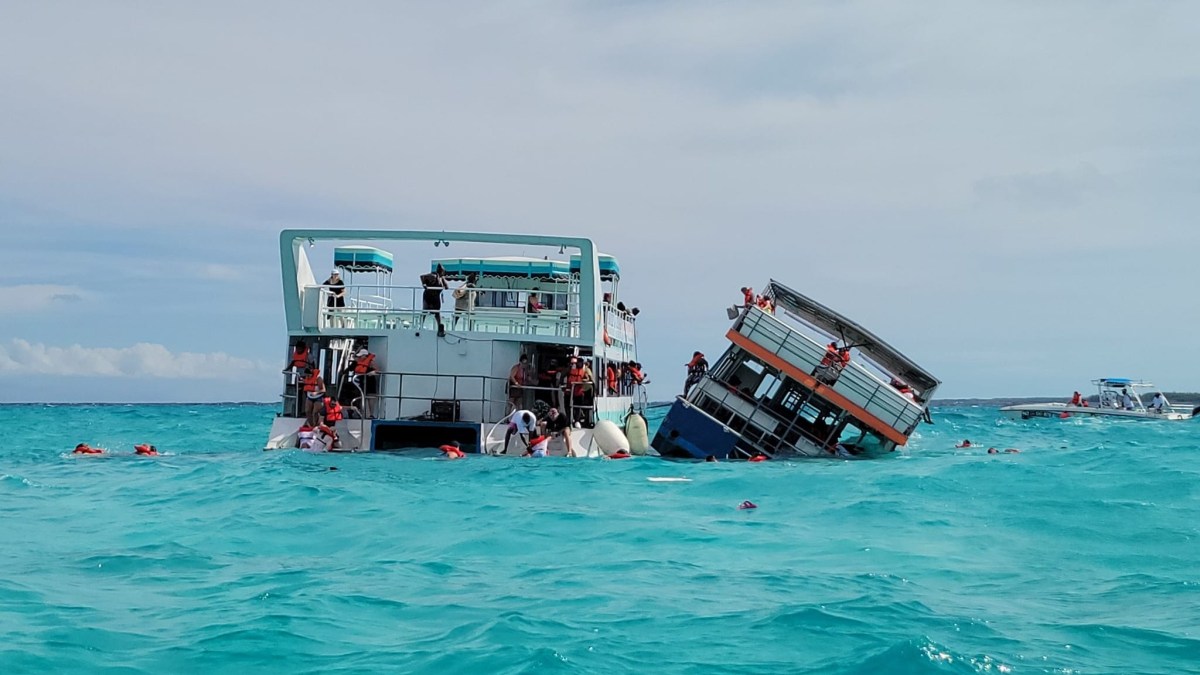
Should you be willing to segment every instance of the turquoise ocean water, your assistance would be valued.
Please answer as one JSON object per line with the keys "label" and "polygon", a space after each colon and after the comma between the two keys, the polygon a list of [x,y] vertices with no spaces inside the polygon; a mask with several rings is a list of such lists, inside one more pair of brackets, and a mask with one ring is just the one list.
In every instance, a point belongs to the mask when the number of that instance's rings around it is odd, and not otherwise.
{"label": "turquoise ocean water", "polygon": [[[0,673],[359,672],[490,673],[1195,673],[1200,663],[1200,424],[1069,420],[1001,421],[994,409],[941,409],[905,450],[882,460],[698,464],[646,459],[611,462],[477,457],[451,463],[431,456],[329,455],[261,451],[274,407],[248,406],[5,406],[0,415],[7,436],[0,459]],[[162,457],[73,457],[66,454],[80,440],[129,453],[133,443],[151,442],[172,454]],[[952,446],[963,438],[1023,452],[993,456]],[[692,482],[654,483],[649,477],[686,477]],[[743,499],[758,503],[757,510],[737,510]]]}

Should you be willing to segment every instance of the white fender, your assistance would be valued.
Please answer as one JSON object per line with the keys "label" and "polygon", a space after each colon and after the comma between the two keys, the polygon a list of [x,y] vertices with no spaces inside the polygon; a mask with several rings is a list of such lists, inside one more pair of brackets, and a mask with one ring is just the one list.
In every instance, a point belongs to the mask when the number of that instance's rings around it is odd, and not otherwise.
{"label": "white fender", "polygon": [[646,455],[649,447],[648,430],[645,418],[639,413],[633,412],[626,418],[625,433],[629,443],[629,450],[632,455]]}
{"label": "white fender", "polygon": [[595,426],[593,430],[593,438],[595,442],[605,454],[611,454],[618,450],[628,450],[628,442],[621,430],[615,423],[609,420],[600,420]]}

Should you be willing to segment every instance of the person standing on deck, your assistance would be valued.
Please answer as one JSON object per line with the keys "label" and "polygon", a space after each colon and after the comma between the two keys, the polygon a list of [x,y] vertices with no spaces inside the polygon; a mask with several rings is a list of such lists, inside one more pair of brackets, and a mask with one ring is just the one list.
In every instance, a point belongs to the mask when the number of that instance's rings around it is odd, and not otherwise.
{"label": "person standing on deck", "polygon": [[303,390],[305,394],[306,408],[306,421],[309,426],[316,427],[323,410],[323,401],[325,397],[326,389],[324,381],[318,368],[314,366],[309,368],[308,374],[303,381]]}
{"label": "person standing on deck", "polygon": [[444,336],[445,331],[441,316],[441,292],[448,288],[443,266],[439,263],[436,267],[434,272],[421,275],[420,279],[424,288],[422,299],[423,310],[421,324],[424,325],[425,314],[432,314],[435,319],[438,336]]}
{"label": "person standing on deck", "polygon": [[687,369],[687,375],[683,392],[683,396],[686,398],[691,388],[697,384],[702,380],[708,369],[709,365],[704,356],[700,351],[695,351],[690,362],[685,365]]}
{"label": "person standing on deck", "polygon": [[528,355],[522,354],[519,358],[518,363],[511,367],[507,383],[508,385],[508,402],[514,410],[520,409],[524,403],[524,388],[527,384],[528,374],[528,365],[529,359]]}
{"label": "person standing on deck", "polygon": [[453,328],[457,330],[460,318],[462,319],[464,330],[471,330],[472,316],[475,306],[478,291],[475,291],[476,275],[471,272],[461,286],[454,290],[452,294],[454,302]]}

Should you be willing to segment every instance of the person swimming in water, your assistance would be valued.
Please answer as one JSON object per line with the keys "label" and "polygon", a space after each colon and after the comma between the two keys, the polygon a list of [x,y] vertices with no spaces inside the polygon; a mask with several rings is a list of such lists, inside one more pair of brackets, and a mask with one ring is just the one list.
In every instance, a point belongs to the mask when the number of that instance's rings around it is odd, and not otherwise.
{"label": "person swimming in water", "polygon": [[969,439],[965,439],[959,444],[954,445],[957,448],[968,448],[973,447],[971,442]]}
{"label": "person swimming in water", "polygon": [[105,450],[91,447],[86,443],[80,443],[75,448],[71,454],[85,454],[89,455],[96,454],[104,454]]}
{"label": "person swimming in water", "polygon": [[134,446],[135,454],[145,456],[158,456],[160,454],[155,446],[147,444],[139,444]]}
{"label": "person swimming in water", "polygon": [[443,453],[445,459],[460,459],[465,457],[465,454],[461,448],[459,441],[455,440],[450,443],[439,446],[439,450]]}

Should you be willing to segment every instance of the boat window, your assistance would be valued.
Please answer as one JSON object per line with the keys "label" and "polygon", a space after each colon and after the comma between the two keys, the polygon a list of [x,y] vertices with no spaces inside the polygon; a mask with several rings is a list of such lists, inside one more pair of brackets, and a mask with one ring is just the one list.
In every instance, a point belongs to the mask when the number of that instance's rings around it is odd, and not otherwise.
{"label": "boat window", "polygon": [[516,291],[486,291],[480,293],[477,299],[477,306],[482,307],[505,308],[524,308],[520,298],[520,293]]}
{"label": "boat window", "polygon": [[776,373],[772,370],[763,378],[754,394],[755,398],[760,398],[766,400],[772,398],[779,389],[781,385],[781,381]]}

